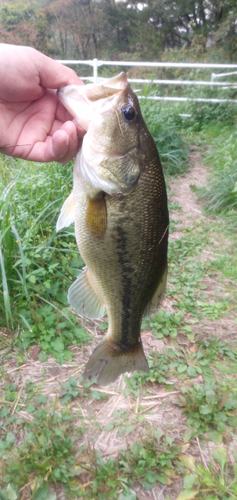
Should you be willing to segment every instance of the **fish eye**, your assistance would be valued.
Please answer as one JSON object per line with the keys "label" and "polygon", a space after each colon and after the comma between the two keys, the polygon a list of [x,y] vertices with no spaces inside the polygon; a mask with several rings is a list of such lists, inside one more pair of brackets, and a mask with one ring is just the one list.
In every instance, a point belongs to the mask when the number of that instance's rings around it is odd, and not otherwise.
{"label": "fish eye", "polygon": [[131,121],[136,117],[136,113],[134,108],[129,104],[127,105],[125,105],[122,109],[122,113],[124,117],[127,121]]}

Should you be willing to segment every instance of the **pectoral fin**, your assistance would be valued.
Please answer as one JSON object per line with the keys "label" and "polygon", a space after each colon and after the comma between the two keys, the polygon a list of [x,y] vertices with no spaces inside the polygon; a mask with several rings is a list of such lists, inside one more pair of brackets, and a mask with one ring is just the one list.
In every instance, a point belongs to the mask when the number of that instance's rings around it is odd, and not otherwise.
{"label": "pectoral fin", "polygon": [[154,315],[157,311],[158,308],[160,304],[163,299],[165,293],[167,278],[167,266],[166,266],[165,270],[154,294],[152,298],[148,304],[147,305],[144,312],[144,316],[147,317]]}
{"label": "pectoral fin", "polygon": [[106,385],[115,381],[120,374],[137,370],[149,372],[149,367],[140,341],[135,348],[128,351],[122,351],[119,346],[109,341],[108,337],[105,337],[99,345],[94,350],[85,368],[83,375],[84,380],[91,380],[96,379],[96,383],[100,385]]}
{"label": "pectoral fin", "polygon": [[83,271],[69,289],[68,294],[68,300],[70,304],[74,311],[78,314],[86,317],[90,319],[95,319],[102,318],[105,313],[105,307],[100,298],[96,289],[92,278],[87,268]]}
{"label": "pectoral fin", "polygon": [[72,192],[68,197],[64,203],[57,221],[56,227],[56,231],[58,231],[65,227],[67,227],[75,221],[75,198]]}
{"label": "pectoral fin", "polygon": [[103,237],[106,231],[107,223],[107,211],[106,204],[104,196],[101,196],[97,198],[88,198],[88,203],[86,215],[86,222],[87,226],[91,233],[93,237],[99,238]]}

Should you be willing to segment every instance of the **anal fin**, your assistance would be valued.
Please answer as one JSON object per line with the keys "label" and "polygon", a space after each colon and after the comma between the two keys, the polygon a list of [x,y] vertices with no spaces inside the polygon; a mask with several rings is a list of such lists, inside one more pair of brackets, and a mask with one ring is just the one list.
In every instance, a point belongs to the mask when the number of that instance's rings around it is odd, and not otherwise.
{"label": "anal fin", "polygon": [[74,311],[78,314],[86,317],[90,319],[95,319],[102,318],[105,314],[105,307],[100,298],[96,289],[92,278],[87,268],[83,270],[83,271],[69,289],[68,294],[68,300],[70,304]]}
{"label": "anal fin", "polygon": [[143,349],[142,344],[140,341],[135,348],[125,351],[121,350],[119,346],[109,341],[108,337],[105,337],[99,345],[94,350],[86,365],[83,375],[84,380],[92,380],[95,378],[96,383],[103,386],[114,382],[120,374],[127,372],[132,372],[136,370],[147,372],[149,372],[148,364]]}

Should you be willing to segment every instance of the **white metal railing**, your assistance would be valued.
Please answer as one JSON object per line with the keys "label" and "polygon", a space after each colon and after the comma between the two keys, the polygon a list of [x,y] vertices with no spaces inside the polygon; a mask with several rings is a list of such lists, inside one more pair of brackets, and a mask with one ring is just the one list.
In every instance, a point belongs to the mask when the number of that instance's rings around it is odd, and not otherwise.
{"label": "white metal railing", "polygon": [[[224,76],[237,75],[237,70],[236,72],[220,73],[219,74],[213,73],[212,73],[211,77],[212,83],[214,86],[217,82],[215,82],[213,81],[217,78],[220,78]],[[227,82],[218,82],[219,83],[220,83],[224,86],[221,88],[225,89],[228,88]],[[232,88],[236,89],[237,87],[237,86],[233,84],[232,87]]]}
{"label": "white metal railing", "polygon": [[[101,66],[115,66],[138,67],[157,67],[165,68],[163,67],[205,69],[233,69],[237,68],[237,64],[195,63],[147,62],[121,61],[107,61],[95,59],[89,60],[57,60],[61,63],[67,65],[85,65],[92,66],[93,70],[93,75],[88,77],[79,77],[83,80],[86,80],[95,83],[104,80],[104,78],[98,76],[98,68]],[[230,72],[220,74],[212,73],[211,77],[211,81],[195,80],[179,80],[151,79],[132,79],[128,78],[128,81],[132,83],[155,84],[164,85],[193,85],[222,87],[223,89],[232,88],[237,88],[234,82],[217,82],[213,80],[220,76],[228,76],[233,74],[237,74],[237,72]],[[214,102],[214,103],[231,102],[237,103],[236,99],[200,98],[178,97],[170,97],[148,96],[150,97],[139,96],[140,99],[146,98],[150,100],[177,101]]]}
{"label": "white metal railing", "polygon": [[215,74],[217,73],[212,73],[211,78],[213,81],[216,77],[217,78],[224,76],[228,76],[237,74],[237,70],[236,72],[223,73]]}

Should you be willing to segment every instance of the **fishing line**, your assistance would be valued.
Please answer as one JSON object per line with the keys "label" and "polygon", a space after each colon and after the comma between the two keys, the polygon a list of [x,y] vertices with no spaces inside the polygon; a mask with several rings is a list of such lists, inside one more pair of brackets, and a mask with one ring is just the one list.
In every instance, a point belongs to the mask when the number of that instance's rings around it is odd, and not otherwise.
{"label": "fishing line", "polygon": [[18,144],[14,145],[2,146],[1,149],[5,149],[18,147],[27,146],[31,146],[31,144],[25,144],[19,145],[21,144]]}
{"label": "fishing line", "polygon": [[164,238],[164,237],[168,230],[169,226],[168,224],[158,244],[160,245],[162,241]]}

